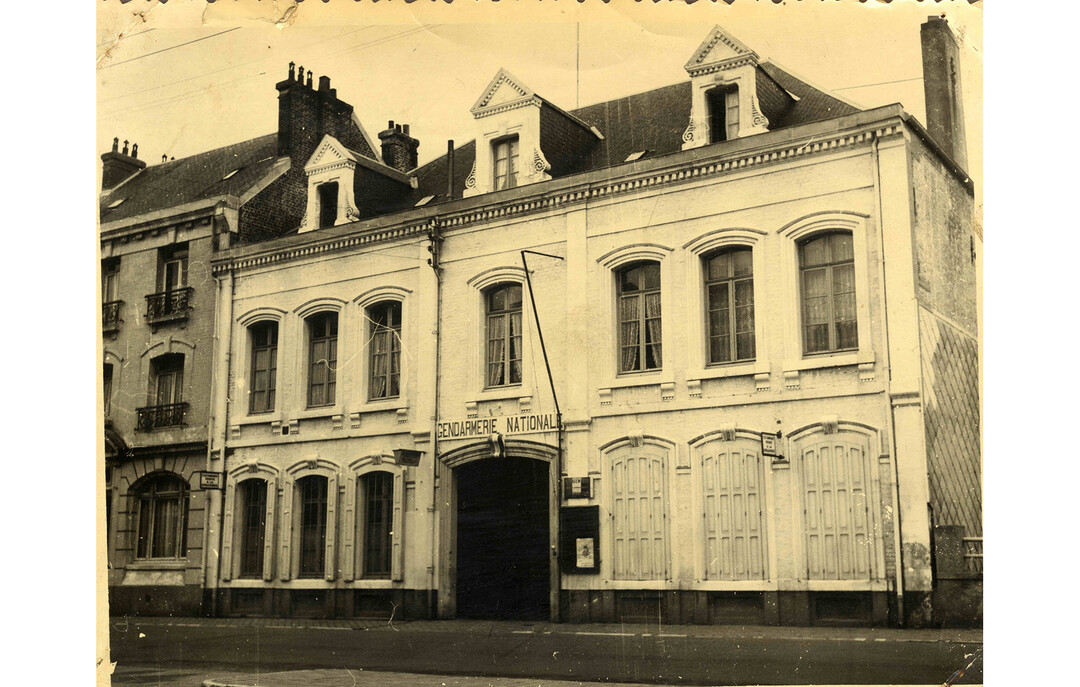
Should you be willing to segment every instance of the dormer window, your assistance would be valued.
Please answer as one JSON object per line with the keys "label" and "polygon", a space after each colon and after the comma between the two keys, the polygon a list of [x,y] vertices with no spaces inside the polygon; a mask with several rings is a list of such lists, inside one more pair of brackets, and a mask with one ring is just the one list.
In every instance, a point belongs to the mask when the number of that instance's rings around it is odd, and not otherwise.
{"label": "dormer window", "polygon": [[337,220],[338,190],[338,182],[332,182],[323,184],[317,187],[319,206],[319,228],[333,227]]}
{"label": "dormer window", "polygon": [[517,136],[512,136],[493,142],[493,150],[494,170],[493,168],[494,190],[499,190],[516,187],[517,183],[519,141]]}
{"label": "dormer window", "polygon": [[734,139],[738,137],[739,125],[738,86],[712,88],[706,93],[706,97],[709,113],[709,143],[715,143]]}

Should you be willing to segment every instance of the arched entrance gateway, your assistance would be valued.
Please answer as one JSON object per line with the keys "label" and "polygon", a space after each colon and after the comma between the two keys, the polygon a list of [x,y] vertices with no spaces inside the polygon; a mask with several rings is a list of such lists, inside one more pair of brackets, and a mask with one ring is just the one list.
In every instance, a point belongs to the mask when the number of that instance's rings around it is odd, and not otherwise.
{"label": "arched entrance gateway", "polygon": [[551,467],[556,448],[529,441],[507,441],[501,455],[495,455],[491,442],[483,442],[456,449],[441,457],[443,472],[440,486],[443,523],[440,548],[443,574],[440,583],[439,616],[444,617],[536,620],[557,619],[557,570],[553,556],[557,532],[557,505],[555,483]]}

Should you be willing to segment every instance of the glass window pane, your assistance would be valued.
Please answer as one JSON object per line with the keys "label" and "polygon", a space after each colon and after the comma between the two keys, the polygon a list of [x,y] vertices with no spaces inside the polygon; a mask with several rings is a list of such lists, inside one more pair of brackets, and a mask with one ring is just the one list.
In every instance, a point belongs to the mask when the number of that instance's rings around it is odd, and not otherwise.
{"label": "glass window pane", "polygon": [[805,328],[806,336],[806,353],[812,353],[825,351],[829,349],[828,333],[829,328],[828,324],[814,324],[809,325]]}
{"label": "glass window pane", "polygon": [[741,249],[733,252],[733,275],[736,277],[748,276],[752,274],[752,252],[748,249]]}
{"label": "glass window pane", "polygon": [[845,233],[835,233],[828,236],[831,246],[831,261],[836,262],[848,260],[853,260],[854,256],[853,243],[853,238],[851,234]]}
{"label": "glass window pane", "polygon": [[624,322],[633,321],[637,321],[640,316],[639,303],[639,299],[636,295],[620,298],[620,321]]}
{"label": "glass window pane", "polygon": [[836,323],[837,346],[841,349],[848,349],[857,348],[857,324],[855,320],[850,320]]}
{"label": "glass window pane", "polygon": [[645,295],[645,316],[648,318],[659,318],[661,314],[661,297],[659,293],[650,293]]}
{"label": "glass window pane", "polygon": [[640,268],[635,267],[622,271],[620,279],[620,289],[624,292],[631,292],[638,291],[641,287],[641,281],[642,277]]}
{"label": "glass window pane", "polygon": [[710,362],[715,363],[730,362],[730,337],[726,335],[710,338]]}
{"label": "glass window pane", "polygon": [[643,275],[643,284],[645,289],[660,289],[660,265],[657,263],[647,263],[642,267]]}
{"label": "glass window pane", "polygon": [[741,333],[736,336],[737,346],[737,360],[750,360],[754,358],[756,353],[755,348],[755,341],[753,333]]}
{"label": "glass window pane", "polygon": [[814,270],[808,270],[803,272],[804,295],[808,298],[823,297],[827,295],[828,291],[826,269],[816,269]]}
{"label": "glass window pane", "polygon": [[735,283],[735,303],[736,307],[747,306],[752,306],[754,302],[753,295],[753,282],[750,280],[744,280]]}
{"label": "glass window pane", "polygon": [[825,264],[828,260],[827,248],[826,244],[827,236],[822,236],[810,240],[803,244],[800,251],[801,261],[802,265],[809,266]]}
{"label": "glass window pane", "polygon": [[715,279],[726,278],[730,276],[730,263],[731,259],[729,253],[725,252],[715,256],[709,262],[708,279]]}

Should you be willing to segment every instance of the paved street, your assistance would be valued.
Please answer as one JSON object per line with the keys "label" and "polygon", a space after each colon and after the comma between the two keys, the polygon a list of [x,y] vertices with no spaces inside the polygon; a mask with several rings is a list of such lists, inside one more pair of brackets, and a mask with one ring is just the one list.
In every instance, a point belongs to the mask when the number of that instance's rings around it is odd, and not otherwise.
{"label": "paved street", "polygon": [[[326,681],[307,679],[297,683],[312,687],[335,684],[442,684],[438,676],[535,678],[527,684],[559,685],[551,680],[585,681],[691,685],[780,684],[942,684],[956,671],[972,664],[954,684],[973,684],[982,682],[982,634],[976,631],[708,626],[588,625],[512,622],[450,621],[415,622],[309,621],[278,619],[111,619],[112,660],[118,664],[113,684],[193,686],[209,679],[308,669],[336,669],[321,674]],[[448,687],[471,684],[507,687],[526,683],[458,678],[446,683]],[[427,675],[372,680],[371,671]]]}

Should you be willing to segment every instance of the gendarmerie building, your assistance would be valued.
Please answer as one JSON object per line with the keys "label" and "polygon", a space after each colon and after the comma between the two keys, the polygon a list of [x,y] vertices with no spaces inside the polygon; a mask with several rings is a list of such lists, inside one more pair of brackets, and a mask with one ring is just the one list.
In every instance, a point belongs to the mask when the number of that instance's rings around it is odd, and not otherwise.
{"label": "gendarmerie building", "polygon": [[[156,326],[127,309],[119,337],[104,344],[124,371],[122,397],[114,375],[111,417],[123,448],[110,456],[112,602],[148,613],[152,585],[189,587],[202,613],[238,616],[554,619],[573,622],[760,623],[773,624],[979,622],[982,582],[974,550],[982,536],[973,186],[967,174],[956,43],[943,20],[931,19],[923,28],[928,120],[925,127],[896,105],[865,110],[815,87],[715,27],[685,65],[689,81],[568,112],[502,69],[475,100],[473,140],[420,167],[410,126],[392,123],[372,139],[326,78],[292,65],[278,88],[279,131],[229,148],[144,168],[102,196],[105,256],[153,251],[164,279],[151,291],[170,295],[168,263],[183,238],[189,252],[206,243],[197,275],[190,257],[183,284],[200,292],[185,323]],[[184,397],[162,397],[160,358],[184,357]],[[134,419],[180,402],[190,404],[178,429]],[[170,170],[206,181],[184,198],[168,195]],[[147,408],[118,411],[119,399],[147,399]],[[150,205],[109,220],[126,202]]]}

